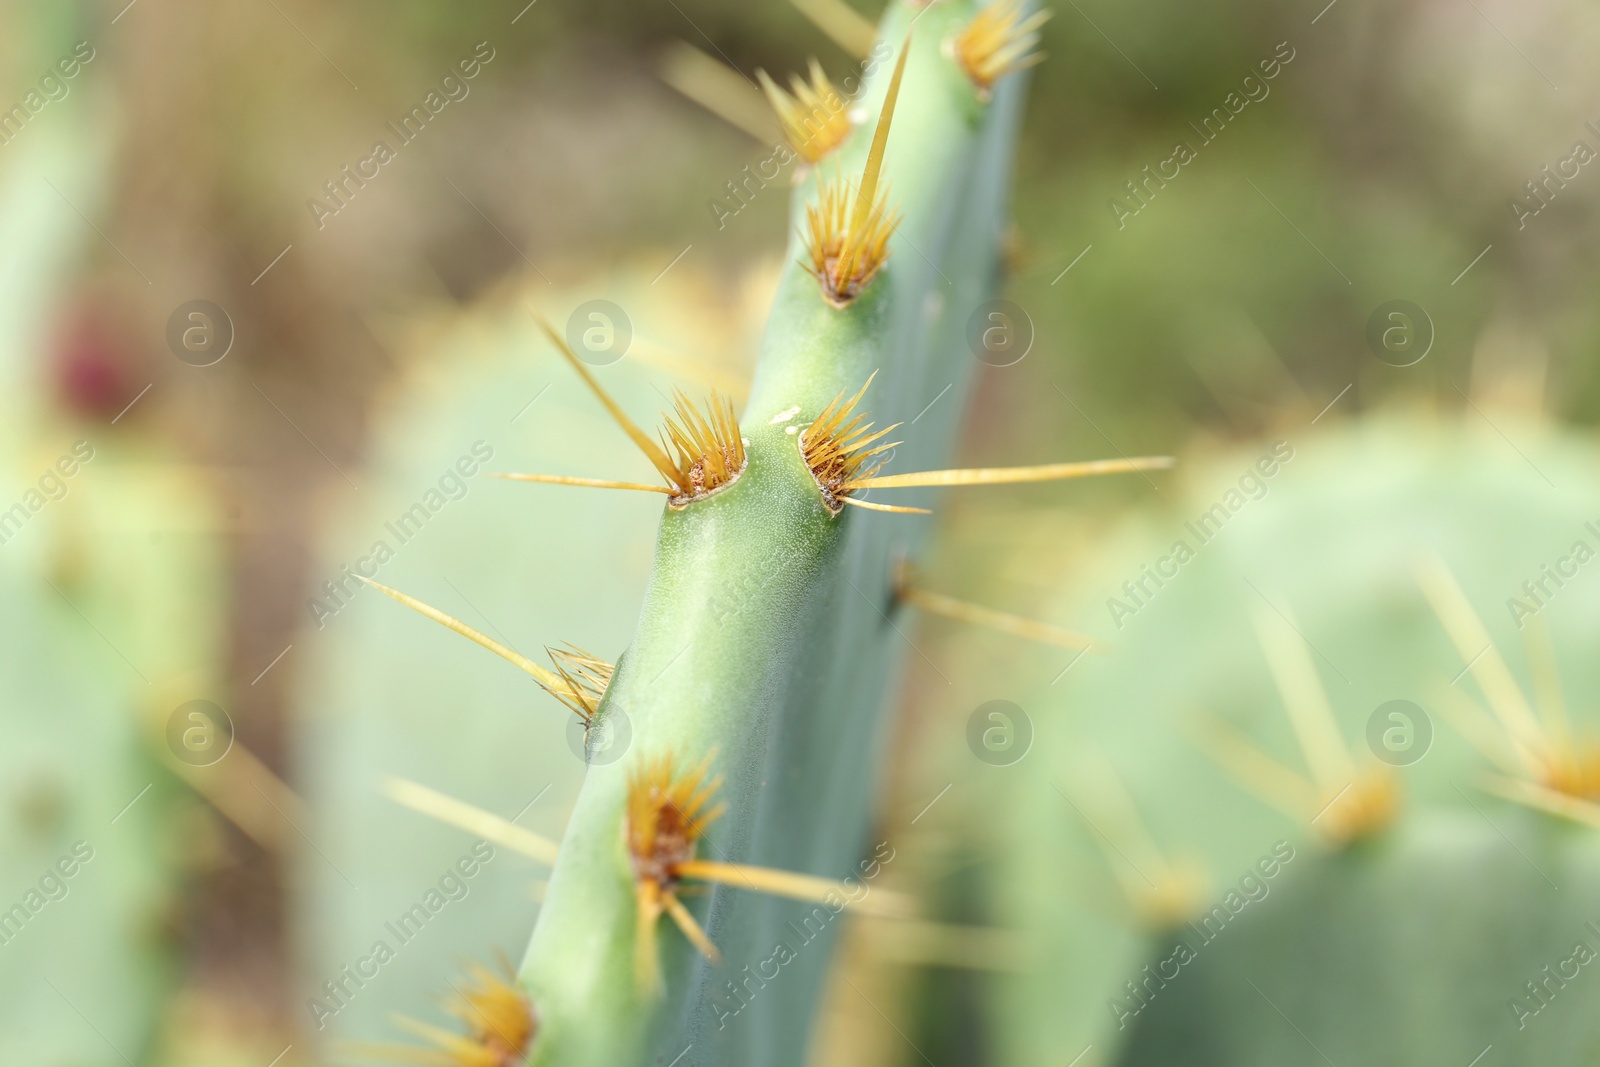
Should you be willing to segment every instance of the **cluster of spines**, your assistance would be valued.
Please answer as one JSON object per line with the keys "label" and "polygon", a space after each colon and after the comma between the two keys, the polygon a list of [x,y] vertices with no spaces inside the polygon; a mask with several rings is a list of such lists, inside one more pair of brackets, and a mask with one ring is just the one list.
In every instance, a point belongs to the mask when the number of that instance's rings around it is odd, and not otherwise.
{"label": "cluster of spines", "polygon": [[844,100],[816,59],[811,59],[809,66],[810,81],[796,75],[791,76],[791,91],[785,92],[764,70],[758,70],[757,75],[789,144],[808,163],[818,163],[837,149],[853,130]]}
{"label": "cluster of spines", "polygon": [[699,499],[733,482],[744,469],[746,459],[744,445],[731,400],[713,391],[703,412],[696,410],[685,394],[675,389],[673,399],[675,415],[666,417],[661,434],[662,445],[676,454],[671,464],[676,486],[680,491],[675,501],[685,503]]}
{"label": "cluster of spines", "polygon": [[891,451],[899,442],[878,443],[900,425],[895,424],[874,433],[866,414],[855,414],[855,408],[875,376],[875,371],[856,394],[846,402],[843,390],[799,435],[798,442],[805,462],[829,510],[836,516],[846,503],[870,507],[876,506],[850,497],[846,486],[862,477],[869,477],[878,471],[885,460],[877,458]]}
{"label": "cluster of spines", "polygon": [[1537,617],[1524,631],[1537,676],[1544,680],[1538,712],[1528,700],[1458,582],[1441,561],[1435,560],[1424,566],[1418,576],[1422,589],[1450,638],[1489,705],[1487,713],[1451,690],[1450,700],[1439,705],[1460,734],[1503,772],[1486,779],[1489,790],[1513,801],[1593,824],[1600,824],[1600,750],[1592,740],[1574,737],[1567,719],[1548,639]]}
{"label": "cluster of spines", "polygon": [[1210,879],[1198,863],[1169,859],[1157,845],[1125,785],[1107,761],[1090,759],[1086,754],[1079,757],[1077,772],[1065,778],[1067,789],[1061,793],[1085,823],[1102,852],[1136,921],[1162,932],[1180,926],[1200,913],[1210,887]]}
{"label": "cluster of spines", "polygon": [[889,475],[878,474],[884,461],[876,458],[892,449],[895,445],[876,443],[900,425],[895,424],[875,433],[865,413],[857,413],[858,406],[873,376],[846,402],[842,391],[799,435],[799,448],[826,506],[837,516],[845,504],[892,512],[926,513],[925,509],[872,503],[854,497],[858,491],[876,488],[953,487],[1051,481],[1170,468],[1172,457],[1156,456],[1004,468],[968,468]]}
{"label": "cluster of spines", "polygon": [[565,692],[553,693],[586,722],[592,722],[615,671],[615,666],[569,643],[565,649],[545,647],[556,672],[565,684]]}
{"label": "cluster of spines", "polygon": [[[721,959],[717,949],[681,899],[682,882],[712,883],[814,903],[852,899],[848,885],[837,880],[758,866],[699,858],[698,847],[726,807],[715,799],[722,778],[712,773],[710,756],[691,766],[669,750],[637,760],[628,777],[623,826],[623,836],[636,903],[635,950],[636,980],[641,991],[651,995],[661,992],[659,929],[662,917],[667,916],[695,948],[715,963]],[[499,816],[415,782],[396,778],[387,781],[384,791],[394,802],[551,866],[559,855],[559,844]],[[904,919],[914,912],[906,899],[882,889],[870,898],[855,897],[855,906],[865,914]]]}
{"label": "cluster of spines", "polygon": [[680,390],[674,393],[674,413],[665,416],[660,442],[651,439],[614,401],[550,324],[541,317],[540,328],[664,479],[665,485],[605,480],[559,475],[518,473],[490,475],[511,480],[666,493],[673,508],[680,508],[707,497],[733,483],[743,471],[747,456],[731,400],[713,390],[703,410],[698,410]]}
{"label": "cluster of spines", "polygon": [[626,841],[635,884],[637,906],[636,971],[641,984],[654,990],[661,985],[656,933],[661,915],[665,912],[693,944],[710,959],[718,960],[717,950],[677,895],[682,865],[695,857],[696,847],[708,827],[722,815],[724,806],[710,803],[721,783],[720,777],[709,778],[709,758],[681,772],[671,752],[637,763],[629,777],[626,816]]}
{"label": "cluster of spines", "polygon": [[1025,16],[1023,4],[1016,0],[996,0],[979,10],[971,22],[955,36],[951,44],[951,51],[963,71],[982,95],[986,95],[999,80],[1007,75],[1034,65],[1044,57],[1033,50],[1039,41],[1038,31],[1051,14],[1041,11]]}
{"label": "cluster of spines", "polygon": [[1346,744],[1303,637],[1289,623],[1262,614],[1257,615],[1257,631],[1279,694],[1310,772],[1309,778],[1279,763],[1218,720],[1198,738],[1206,750],[1243,785],[1269,805],[1306,822],[1333,846],[1343,846],[1369,837],[1392,825],[1400,804],[1399,784],[1390,768],[1373,760],[1358,764]]}
{"label": "cluster of spines", "polygon": [[451,983],[456,995],[445,1003],[445,1010],[463,1024],[466,1033],[458,1033],[405,1017],[396,1017],[395,1025],[428,1043],[422,1046],[382,1046],[356,1049],[357,1053],[377,1059],[415,1063],[436,1067],[522,1067],[537,1032],[537,1020],[532,1004],[509,973],[504,977],[482,966],[474,964],[471,977],[460,985]]}
{"label": "cluster of spines", "polygon": [[908,35],[894,69],[860,182],[853,191],[841,171],[828,182],[819,182],[818,203],[806,205],[807,229],[804,233],[808,258],[801,263],[817,280],[824,298],[832,307],[843,308],[852,304],[888,260],[890,239],[900,220],[888,206],[888,191],[879,187],[888,137],[910,47]]}

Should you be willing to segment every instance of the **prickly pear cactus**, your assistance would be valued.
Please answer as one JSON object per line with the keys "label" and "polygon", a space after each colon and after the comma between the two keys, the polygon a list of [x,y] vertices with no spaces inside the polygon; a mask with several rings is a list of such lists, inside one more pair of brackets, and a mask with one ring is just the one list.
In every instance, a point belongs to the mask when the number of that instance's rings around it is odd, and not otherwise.
{"label": "prickly pear cactus", "polygon": [[[66,279],[92,234],[75,208],[93,212],[99,191],[90,69],[80,72],[73,108],[56,108],[12,137],[0,177],[0,241],[14,265],[0,289],[0,680],[6,695],[0,706],[0,868],[0,1062],[59,1067],[112,1067],[147,1063],[177,978],[176,920],[189,845],[208,816],[165,764],[165,716],[185,699],[214,697],[223,609],[216,515],[209,488],[126,422],[116,427],[64,417],[56,408],[49,365]],[[72,52],[83,11],[74,3],[15,15],[13,58],[32,75]]]}
{"label": "prickly pear cactus", "polygon": [[[1035,751],[1010,767],[969,766],[954,788],[983,788],[1015,818],[963,829],[989,877],[973,892],[988,923],[1024,931],[1036,949],[1017,973],[1001,975],[974,996],[995,1063],[1201,1064],[1473,1062],[1560,1063],[1590,1062],[1600,1047],[1594,1012],[1600,993],[1581,973],[1600,945],[1591,926],[1600,839],[1596,837],[1593,714],[1575,701],[1569,721],[1558,692],[1592,692],[1598,667],[1585,650],[1600,625],[1578,561],[1598,548],[1595,446],[1493,413],[1527,458],[1478,425],[1408,411],[1343,427],[1290,430],[1251,449],[1186,462],[1176,499],[1107,539],[1115,548],[1076,566],[1072,596],[1051,613],[1102,641],[1065,672],[1052,663],[1034,690],[1016,695],[1036,729]],[[1559,566],[1565,588],[1542,576]]]}
{"label": "prickly pear cactus", "polygon": [[[221,614],[221,574],[215,514],[206,492],[165,456],[92,427],[38,427],[40,440],[59,439],[75,473],[49,482],[47,503],[0,547],[7,634],[0,646],[0,674],[7,682],[6,744],[0,752],[0,852],[8,857],[0,918],[0,1054],[4,1062],[101,1065],[141,1063],[155,1041],[177,976],[177,913],[189,849],[210,816],[167,763],[167,716],[185,700],[214,698]],[[43,448],[8,464],[7,493],[29,472],[32,491],[63,457]]]}
{"label": "prickly pear cactus", "polygon": [[[648,435],[554,326],[546,338],[651,463],[660,483],[598,479],[572,468],[589,444],[577,442],[561,472],[514,472],[533,502],[552,523],[578,485],[667,495],[639,623],[616,665],[556,655],[552,670],[409,591],[384,591],[518,664],[575,715],[587,733],[590,764],[559,843],[547,894],[516,981],[460,991],[465,1037],[412,1025],[451,1056],[504,1064],[799,1063],[843,910],[900,911],[901,902],[873,884],[896,854],[892,841],[868,837],[886,694],[904,645],[892,621],[894,549],[918,543],[916,513],[935,498],[891,490],[1049,480],[1164,466],[1160,459],[930,472],[948,453],[974,359],[966,334],[994,279],[1021,80],[1038,23],[1014,3],[895,3],[886,11],[864,94],[849,109],[825,89],[779,101],[780,110],[812,106],[811,122],[784,115],[797,154],[811,164],[793,195],[796,227],[743,413],[715,393],[703,408],[680,394],[659,440]],[[603,758],[626,723],[630,744],[620,758]]]}

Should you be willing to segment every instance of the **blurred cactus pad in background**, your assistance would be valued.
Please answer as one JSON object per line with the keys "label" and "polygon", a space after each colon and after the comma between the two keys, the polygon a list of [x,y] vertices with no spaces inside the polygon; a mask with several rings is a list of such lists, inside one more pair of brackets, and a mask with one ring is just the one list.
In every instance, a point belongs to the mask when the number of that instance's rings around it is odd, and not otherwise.
{"label": "blurred cactus pad in background", "polygon": [[1097,1067],[1589,1064],[1600,1058],[1600,618],[1599,263],[1593,254],[1600,15],[1565,2],[1041,3],[1024,0],[722,0],[345,4],[64,0],[0,13],[0,626],[0,1062],[55,1067],[821,1067]]}

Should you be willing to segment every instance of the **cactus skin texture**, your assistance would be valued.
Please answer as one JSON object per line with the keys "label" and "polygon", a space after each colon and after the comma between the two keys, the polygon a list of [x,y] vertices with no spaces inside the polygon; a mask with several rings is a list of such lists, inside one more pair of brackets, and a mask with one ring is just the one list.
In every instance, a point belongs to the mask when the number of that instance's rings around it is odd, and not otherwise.
{"label": "cactus skin texture", "polygon": [[[1491,655],[1471,670],[1424,594],[1417,568],[1434,556],[1451,570],[1530,703],[1542,688],[1522,644],[1537,622],[1547,624],[1571,709],[1573,737],[1595,738],[1594,710],[1576,697],[1600,684],[1600,668],[1589,650],[1600,622],[1580,586],[1561,590],[1520,633],[1505,605],[1528,577],[1583,539],[1600,508],[1593,444],[1523,424],[1492,408],[1490,416],[1526,448],[1527,461],[1471,423],[1410,411],[1284,434],[1295,454],[1212,539],[1117,630],[1105,600],[1169,550],[1185,524],[1218,501],[1274,442],[1184,462],[1183,484],[1163,509],[1112,531],[1101,559],[1082,562],[1083,579],[1053,615],[1107,641],[1056,685],[1019,698],[1038,725],[1040,744],[1021,764],[990,773],[992,803],[1018,816],[968,829],[988,882],[974,890],[988,922],[1022,926],[1037,949],[1023,973],[1000,977],[981,1001],[994,1063],[1019,1067],[1065,1062],[1092,1044],[1099,1063],[1228,1064],[1469,1062],[1527,1064],[1594,1062],[1600,989],[1586,966],[1520,1029],[1512,998],[1537,1007],[1525,986],[1572,957],[1578,941],[1600,950],[1596,896],[1600,844],[1594,830],[1504,802],[1484,789],[1492,766],[1461,737],[1450,714],[1467,700],[1488,707],[1476,684]],[[1390,772],[1399,789],[1393,821],[1342,847],[1325,843],[1315,806],[1292,818],[1264,804],[1208,754],[1205,739],[1219,719],[1280,765],[1306,775],[1307,765],[1259,634],[1267,627],[1299,641],[1262,598],[1291,618],[1356,766],[1378,768],[1364,735],[1373,712],[1389,699],[1411,700],[1427,713],[1434,736],[1425,757]],[[1164,874],[1105,801],[1105,770],[1119,778],[1165,864],[1190,863],[1206,873],[1183,907],[1141,915],[1138,902]],[[1212,940],[1181,924],[1201,922],[1281,840],[1296,854]],[[1171,957],[1181,937],[1196,954],[1139,1009],[1130,991]]]}
{"label": "cactus skin texture", "polygon": [[[902,218],[889,261],[848,307],[829,306],[792,243],[742,424],[749,464],[737,481],[712,497],[664,514],[640,621],[598,715],[627,714],[633,741],[624,759],[588,769],[521,972],[540,1022],[529,1064],[604,1065],[671,1062],[693,1045],[687,1063],[752,1065],[800,1063],[830,952],[831,932],[802,945],[790,928],[820,906],[722,886],[687,901],[724,961],[710,964],[669,924],[659,934],[664,993],[654,996],[636,976],[636,895],[623,830],[629,772],[640,762],[671,751],[692,764],[711,756],[726,811],[708,830],[699,855],[832,878],[853,874],[874,851],[866,836],[881,738],[883,694],[903,649],[888,619],[890,550],[922,520],[860,513],[831,514],[801,458],[795,433],[840,394],[878,375],[865,403],[880,425],[913,417],[948,386],[953,394],[927,411],[895,458],[896,469],[927,469],[945,459],[974,360],[964,343],[966,319],[992,287],[1021,81],[1006,78],[986,105],[941,46],[976,10],[970,3],[893,4],[880,34],[897,49],[917,19],[883,169]],[[862,172],[873,130],[869,121],[797,189],[793,218],[816,200],[818,179]],[[771,955],[782,940],[797,951],[778,976],[734,999],[728,984]],[[885,63],[873,75],[863,103],[867,114],[877,116],[892,72]]]}
{"label": "cactus skin texture", "polygon": [[1593,889],[1600,874],[1600,841],[1592,830],[1559,825],[1536,813],[1496,813],[1498,830],[1468,811],[1415,813],[1386,835],[1342,852],[1306,856],[1304,868],[1284,871],[1281,889],[1240,914],[1164,989],[1155,983],[1149,1006],[1138,1014],[1121,1065],[1277,1064],[1291,1062],[1410,1064],[1443,1058],[1467,1063],[1490,1047],[1508,1064],[1591,1064],[1600,1045],[1600,995],[1584,981],[1600,946]]}

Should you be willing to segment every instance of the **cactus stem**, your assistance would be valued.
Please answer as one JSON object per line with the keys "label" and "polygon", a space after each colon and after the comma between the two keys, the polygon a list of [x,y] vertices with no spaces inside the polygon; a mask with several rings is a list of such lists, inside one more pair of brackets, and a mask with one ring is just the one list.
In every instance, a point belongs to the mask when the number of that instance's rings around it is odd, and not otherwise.
{"label": "cactus stem", "polygon": [[402,604],[427,617],[509,661],[529,674],[540,686],[567,706],[587,722],[593,712],[586,702],[587,698],[570,687],[568,680],[562,675],[540,666],[528,658],[485,635],[457,619],[413,597],[370,579],[356,575],[362,581]]}
{"label": "cactus stem", "polygon": [[673,495],[674,490],[669,487],[651,484],[546,474],[485,472],[486,477],[515,481],[652,492]]}
{"label": "cactus stem", "polygon": [[[712,392],[704,413],[697,411],[681,391],[674,392],[675,415],[666,416],[662,447],[657,445],[612,399],[547,320],[540,316],[537,323],[546,335],[672,488],[668,503],[676,509],[709,496],[737,480],[744,468],[747,459],[731,401]],[[677,452],[677,459],[670,458],[667,449]]]}
{"label": "cactus stem", "polygon": [[849,206],[849,189],[842,173],[820,189],[818,206],[807,205],[809,271],[818,279],[827,302],[838,309],[850,305],[888,259],[888,242],[900,219],[886,209],[887,189],[880,197],[878,188],[886,146],[911,40],[909,32],[892,76],[856,194],[853,210]]}
{"label": "cactus stem", "polygon": [[876,30],[873,24],[842,0],[791,0],[795,7],[818,29],[851,55],[859,59],[867,58],[876,36]]}
{"label": "cactus stem", "polygon": [[1031,52],[1041,39],[1037,31],[1050,17],[1050,12],[1040,11],[1024,18],[1020,0],[996,0],[979,10],[967,27],[955,36],[949,47],[961,69],[978,90],[981,98],[986,99],[994,84],[1007,75],[1035,65],[1044,58],[1043,53]]}
{"label": "cactus stem", "polygon": [[843,489],[992,485],[1058,480],[1172,468],[1174,462],[1171,456],[1150,456],[1113,460],[1101,460],[1006,468],[956,469],[904,474],[861,477],[844,483]]}
{"label": "cactus stem", "polygon": [[557,843],[486,810],[407,779],[391,776],[385,780],[381,791],[396,803],[548,865],[554,865],[559,849]]}
{"label": "cactus stem", "polygon": [[763,70],[757,69],[757,76],[788,141],[798,154],[809,163],[815,164],[833,152],[853,130],[843,99],[816,59],[809,62],[810,83],[796,75],[791,76],[791,93],[784,90]]}
{"label": "cactus stem", "polygon": [[895,595],[901,602],[927,613],[1017,637],[1070,650],[1096,650],[1099,642],[1086,635],[926,590],[912,584],[910,569],[901,561],[895,568],[893,578]]}

